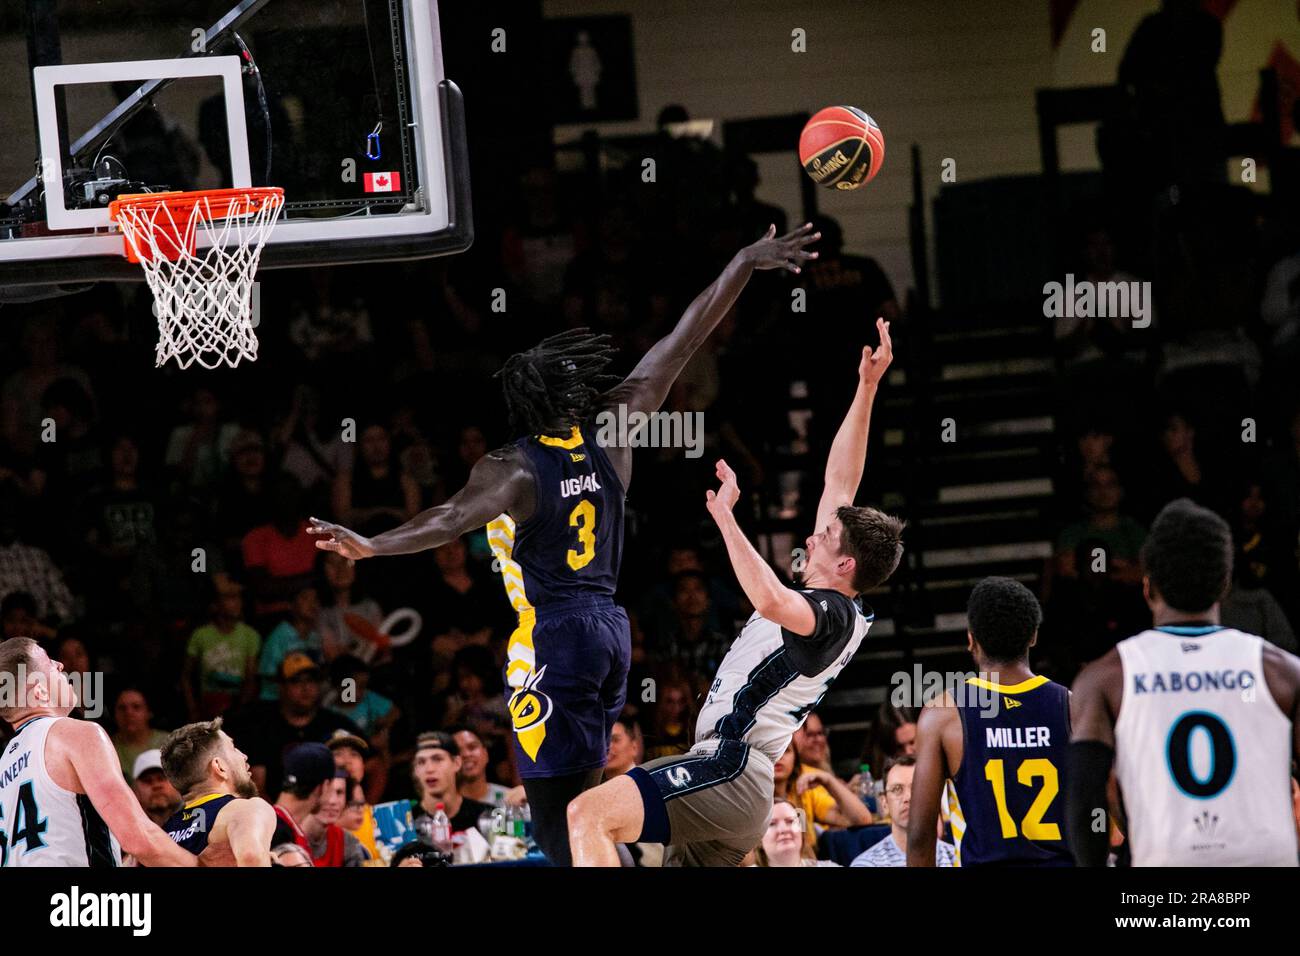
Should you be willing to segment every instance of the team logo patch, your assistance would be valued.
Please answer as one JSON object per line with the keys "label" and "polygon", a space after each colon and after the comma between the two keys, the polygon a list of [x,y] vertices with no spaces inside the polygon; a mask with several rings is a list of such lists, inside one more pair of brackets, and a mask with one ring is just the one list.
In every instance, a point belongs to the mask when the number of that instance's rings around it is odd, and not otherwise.
{"label": "team logo patch", "polygon": [[1220,817],[1216,814],[1212,814],[1208,811],[1203,811],[1200,815],[1196,816],[1193,821],[1198,832],[1202,835],[1208,837],[1214,837]]}
{"label": "team logo patch", "polygon": [[553,704],[549,696],[538,689],[546,669],[546,664],[541,669],[529,675],[521,686],[510,696],[509,705],[513,727],[522,748],[533,761],[545,737],[545,724],[552,712]]}
{"label": "team logo patch", "polygon": [[682,766],[678,766],[669,769],[665,775],[671,786],[679,789],[689,784],[691,780],[691,775],[688,769]]}

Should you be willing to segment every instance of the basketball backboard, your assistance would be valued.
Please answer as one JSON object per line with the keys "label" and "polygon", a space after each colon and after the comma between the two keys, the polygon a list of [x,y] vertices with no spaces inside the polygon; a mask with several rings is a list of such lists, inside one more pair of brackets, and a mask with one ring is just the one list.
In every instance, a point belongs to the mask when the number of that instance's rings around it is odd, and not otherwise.
{"label": "basketball backboard", "polygon": [[0,225],[0,285],[13,286],[140,278],[140,270],[123,260],[123,241],[109,217],[109,203],[123,193],[276,185],[285,191],[285,212],[262,253],[261,268],[425,257],[462,251],[472,242],[467,150],[460,92],[444,77],[436,0],[0,0]]}

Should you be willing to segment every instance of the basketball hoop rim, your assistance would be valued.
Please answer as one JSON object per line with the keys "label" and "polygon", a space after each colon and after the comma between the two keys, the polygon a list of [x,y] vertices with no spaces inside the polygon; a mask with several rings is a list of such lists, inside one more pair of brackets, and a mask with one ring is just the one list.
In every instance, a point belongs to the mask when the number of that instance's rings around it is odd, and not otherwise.
{"label": "basketball hoop rim", "polygon": [[266,202],[277,206],[283,204],[284,190],[279,187],[235,187],[230,188],[188,191],[175,191],[123,194],[109,203],[110,218],[121,227],[123,213],[129,210],[146,211],[155,207],[167,207],[175,217],[177,213],[188,216],[195,207],[207,201],[206,218],[217,219],[228,217],[231,206],[242,200],[250,200],[247,213],[257,212]]}

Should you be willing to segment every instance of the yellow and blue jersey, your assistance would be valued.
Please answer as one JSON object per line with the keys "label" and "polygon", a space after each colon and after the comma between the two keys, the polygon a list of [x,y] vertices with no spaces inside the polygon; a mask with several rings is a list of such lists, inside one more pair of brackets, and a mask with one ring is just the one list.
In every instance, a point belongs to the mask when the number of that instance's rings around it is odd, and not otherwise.
{"label": "yellow and blue jersey", "polygon": [[979,677],[969,677],[955,698],[964,734],[963,760],[953,779],[962,827],[959,846],[961,865],[1073,866],[1073,861],[1065,839],[1064,777],[1070,732],[1068,689],[1040,675],[1014,685],[1004,685]]}
{"label": "yellow and blue jersey", "polygon": [[624,488],[604,450],[575,426],[568,437],[530,436],[516,442],[534,477],[536,505],[531,516],[520,524],[504,514],[487,524],[487,535],[509,599],[520,619],[507,648],[506,680],[511,689],[510,706],[523,777],[544,777],[603,766],[609,731],[626,698],[626,672],[630,662],[630,633],[625,612],[613,602],[623,544]]}
{"label": "yellow and blue jersey", "polygon": [[186,804],[169,818],[163,826],[164,831],[182,848],[196,855],[201,854],[208,844],[209,833],[220,811],[236,797],[232,795],[214,793],[196,799]]}

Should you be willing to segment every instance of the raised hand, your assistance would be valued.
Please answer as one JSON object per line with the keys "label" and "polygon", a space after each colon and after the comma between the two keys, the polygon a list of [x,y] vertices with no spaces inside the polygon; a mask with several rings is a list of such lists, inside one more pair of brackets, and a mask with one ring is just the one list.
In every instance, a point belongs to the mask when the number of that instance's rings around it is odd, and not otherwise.
{"label": "raised hand", "polygon": [[318,549],[337,552],[352,560],[357,560],[373,556],[375,552],[370,540],[342,526],[312,517],[307,530],[309,534],[325,536],[316,540],[315,544]]}
{"label": "raised hand", "polygon": [[806,224],[780,238],[775,238],[776,226],[771,225],[763,238],[747,247],[744,251],[755,269],[766,270],[782,268],[794,273],[800,273],[802,262],[817,258],[819,254],[814,251],[807,251],[806,247],[822,237],[819,232],[814,233],[812,223]]}
{"label": "raised hand", "polygon": [[864,346],[859,369],[860,380],[866,385],[879,385],[892,360],[892,343],[889,331],[890,323],[881,318],[877,318],[876,325],[880,338],[880,345],[873,350],[870,346]]}
{"label": "raised hand", "polygon": [[710,490],[706,492],[706,506],[717,521],[732,511],[739,497],[739,490],[735,472],[726,464],[725,460],[719,459],[716,465],[716,474],[721,484],[717,492]]}

